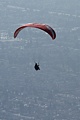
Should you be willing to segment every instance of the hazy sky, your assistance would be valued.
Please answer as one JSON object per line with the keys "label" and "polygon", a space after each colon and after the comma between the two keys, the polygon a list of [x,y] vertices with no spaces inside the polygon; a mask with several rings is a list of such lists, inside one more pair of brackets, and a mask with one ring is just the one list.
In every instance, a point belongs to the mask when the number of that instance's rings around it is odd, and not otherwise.
{"label": "hazy sky", "polygon": [[[6,119],[7,120],[35,120],[79,120],[80,118],[80,0],[0,0],[0,120]],[[53,42],[50,37],[42,32],[37,30],[32,30],[26,29],[17,37],[17,41],[13,39],[13,34],[16,28],[26,23],[31,23],[29,22],[33,22],[44,23],[49,24],[55,30],[57,35],[56,39]],[[41,70],[37,73],[34,69],[34,63],[35,61],[39,62]],[[8,38],[5,39],[4,35],[8,35]]]}

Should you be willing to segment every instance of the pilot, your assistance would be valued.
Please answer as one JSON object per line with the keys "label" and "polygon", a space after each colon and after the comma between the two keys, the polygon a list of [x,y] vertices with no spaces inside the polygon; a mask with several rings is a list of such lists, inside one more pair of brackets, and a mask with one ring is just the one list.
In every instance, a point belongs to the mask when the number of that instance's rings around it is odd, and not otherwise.
{"label": "pilot", "polygon": [[38,65],[36,62],[34,67],[36,71],[39,70],[40,70],[39,64]]}

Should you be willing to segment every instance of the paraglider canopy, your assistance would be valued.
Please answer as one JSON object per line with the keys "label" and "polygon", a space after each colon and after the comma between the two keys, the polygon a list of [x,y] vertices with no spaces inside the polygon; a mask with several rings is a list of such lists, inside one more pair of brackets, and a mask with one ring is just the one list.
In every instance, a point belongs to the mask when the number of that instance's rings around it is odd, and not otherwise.
{"label": "paraglider canopy", "polygon": [[49,34],[53,40],[56,38],[56,33],[55,32],[49,25],[37,23],[30,23],[26,24],[22,26],[17,29],[16,30],[14,33],[14,38],[16,38],[20,31],[25,28],[28,27],[37,28],[42,30]]}

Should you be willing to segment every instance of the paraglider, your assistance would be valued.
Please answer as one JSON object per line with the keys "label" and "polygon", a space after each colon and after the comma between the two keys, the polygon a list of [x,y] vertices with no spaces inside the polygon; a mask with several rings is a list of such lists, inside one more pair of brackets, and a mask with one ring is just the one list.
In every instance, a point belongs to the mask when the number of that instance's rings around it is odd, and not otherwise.
{"label": "paraglider", "polygon": [[[24,25],[23,25],[16,29],[16,31],[14,33],[14,38],[16,38],[20,31],[27,27],[37,28],[44,31],[44,32],[48,33],[53,40],[56,38],[56,31],[55,33],[54,29],[52,29],[49,25],[38,23],[29,23]],[[40,70],[39,64],[38,65],[36,62],[34,67],[36,71],[39,70]]]}

